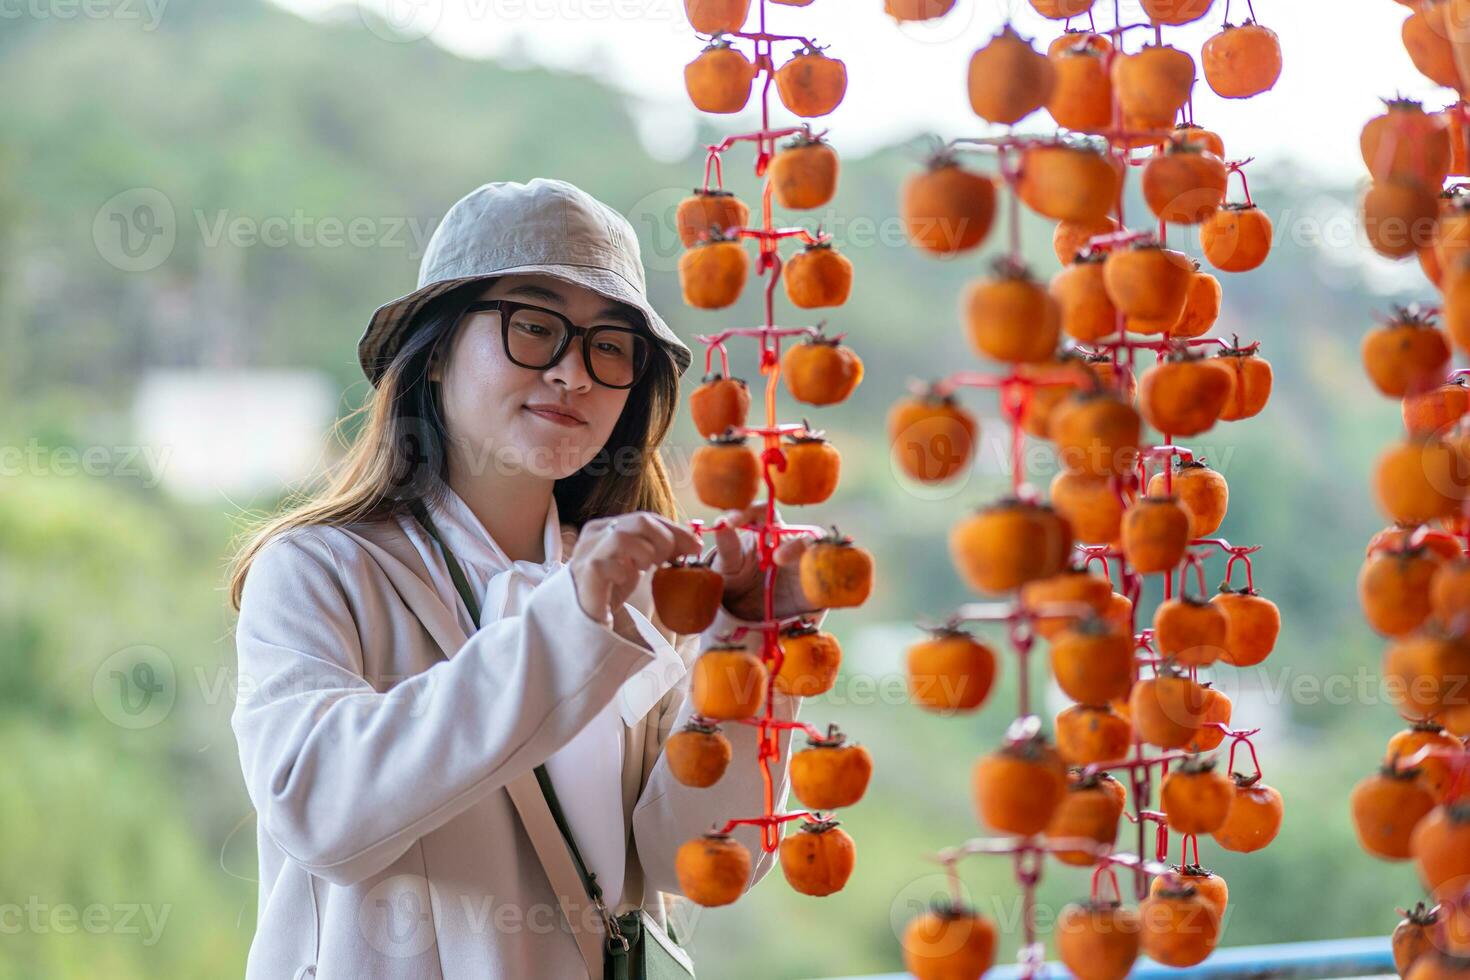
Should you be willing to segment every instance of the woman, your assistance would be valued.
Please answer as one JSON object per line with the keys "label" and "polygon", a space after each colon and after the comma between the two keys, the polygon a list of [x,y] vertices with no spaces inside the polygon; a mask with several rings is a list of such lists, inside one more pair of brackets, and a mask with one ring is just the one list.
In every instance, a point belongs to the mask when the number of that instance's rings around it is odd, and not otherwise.
{"label": "woman", "polygon": [[[325,492],[260,527],[238,557],[232,578],[241,691],[233,717],[246,785],[258,816],[260,898],[247,978],[408,978],[580,978],[590,972],[506,787],[544,763],[575,840],[615,915],[642,906],[662,923],[680,886],[673,866],[678,846],[732,817],[758,814],[763,797],[754,726],[725,724],[736,759],[716,786],[694,790],[673,779],[660,753],[664,740],[689,720],[688,667],[710,640],[667,631],[652,610],[649,569],[701,548],[697,536],[678,522],[669,480],[657,450],[671,423],[689,350],[648,304],[636,238],[624,218],[568,183],[541,179],[485,184],[449,210],[426,250],[416,291],[377,310],[359,345],[359,359],[374,389],[360,433]],[[760,618],[762,581],[751,531],[716,534],[716,569],[726,576],[725,607],[706,639]],[[792,567],[805,544],[797,538],[777,552],[776,615],[810,614]],[[772,867],[754,827],[734,831],[755,859],[752,886]],[[791,732],[782,732],[776,808],[785,800]],[[795,719],[801,699],[775,693],[774,717]],[[727,516],[738,526],[754,518],[754,511]]]}

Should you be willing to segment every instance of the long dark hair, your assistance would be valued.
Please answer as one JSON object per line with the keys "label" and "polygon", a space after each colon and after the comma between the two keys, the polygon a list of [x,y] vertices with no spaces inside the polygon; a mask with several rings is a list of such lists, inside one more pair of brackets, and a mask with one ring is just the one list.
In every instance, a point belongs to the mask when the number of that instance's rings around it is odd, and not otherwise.
{"label": "long dark hair", "polygon": [[[438,405],[437,386],[428,381],[428,368],[436,352],[446,347],[465,310],[491,280],[475,280],[432,299],[415,316],[400,347],[365,403],[334,426],[337,439],[360,416],[366,419],[340,462],[326,475],[323,489],[291,494],[281,511],[246,527],[230,568],[230,602],[237,611],[249,566],[260,549],[276,535],[307,524],[343,525],[385,519],[405,509],[414,497],[441,501],[447,493],[448,465],[446,428]],[[679,514],[668,473],[658,449],[673,422],[679,391],[679,376],[673,357],[662,343],[654,341],[648,371],[632,390],[606,443],[588,465],[554,484],[554,495],[560,520],[578,527],[592,518],[647,509],[675,520]]]}

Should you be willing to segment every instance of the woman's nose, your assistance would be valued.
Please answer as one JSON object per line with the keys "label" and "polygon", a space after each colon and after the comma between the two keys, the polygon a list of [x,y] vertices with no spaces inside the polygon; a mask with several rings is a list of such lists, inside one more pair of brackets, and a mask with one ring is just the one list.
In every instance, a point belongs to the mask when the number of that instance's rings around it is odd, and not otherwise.
{"label": "woman's nose", "polygon": [[586,368],[581,350],[582,338],[573,338],[558,362],[546,371],[546,378],[550,381],[563,384],[574,390],[581,391],[589,390],[594,382]]}

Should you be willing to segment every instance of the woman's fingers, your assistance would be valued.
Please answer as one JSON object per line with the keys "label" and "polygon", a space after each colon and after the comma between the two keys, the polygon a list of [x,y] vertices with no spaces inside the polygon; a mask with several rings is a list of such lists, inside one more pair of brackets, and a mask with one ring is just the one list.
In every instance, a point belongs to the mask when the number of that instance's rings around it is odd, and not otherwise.
{"label": "woman's fingers", "polygon": [[[737,576],[747,569],[749,548],[739,530],[747,524],[755,521],[763,508],[764,504],[754,504],[742,510],[734,510],[723,513],[717,521],[718,526],[715,532],[716,549],[715,570],[729,576]],[[754,542],[750,536],[752,547]]]}
{"label": "woman's fingers", "polygon": [[790,537],[783,541],[774,552],[774,559],[777,565],[788,566],[798,564],[803,554],[812,543],[812,539],[807,534],[798,534]]}
{"label": "woman's fingers", "polygon": [[[701,550],[700,539],[690,529],[651,512],[636,512],[618,517],[616,525],[609,534],[609,547],[620,550],[626,548],[628,542],[636,541],[643,542],[651,547],[644,567],[649,567],[666,562],[680,555],[699,554]],[[639,555],[645,554],[644,549],[639,549]]]}

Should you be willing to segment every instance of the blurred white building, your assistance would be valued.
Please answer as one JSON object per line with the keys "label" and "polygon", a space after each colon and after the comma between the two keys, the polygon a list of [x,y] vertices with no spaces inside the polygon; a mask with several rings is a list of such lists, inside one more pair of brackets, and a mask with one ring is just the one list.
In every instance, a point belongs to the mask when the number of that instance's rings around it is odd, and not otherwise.
{"label": "blurred white building", "polygon": [[312,371],[167,369],[146,373],[136,392],[133,409],[136,439],[149,450],[145,457],[161,461],[162,471],[154,479],[172,494],[197,502],[233,500],[300,482],[318,472],[330,460],[329,430],[334,420],[337,394],[325,375]]}

